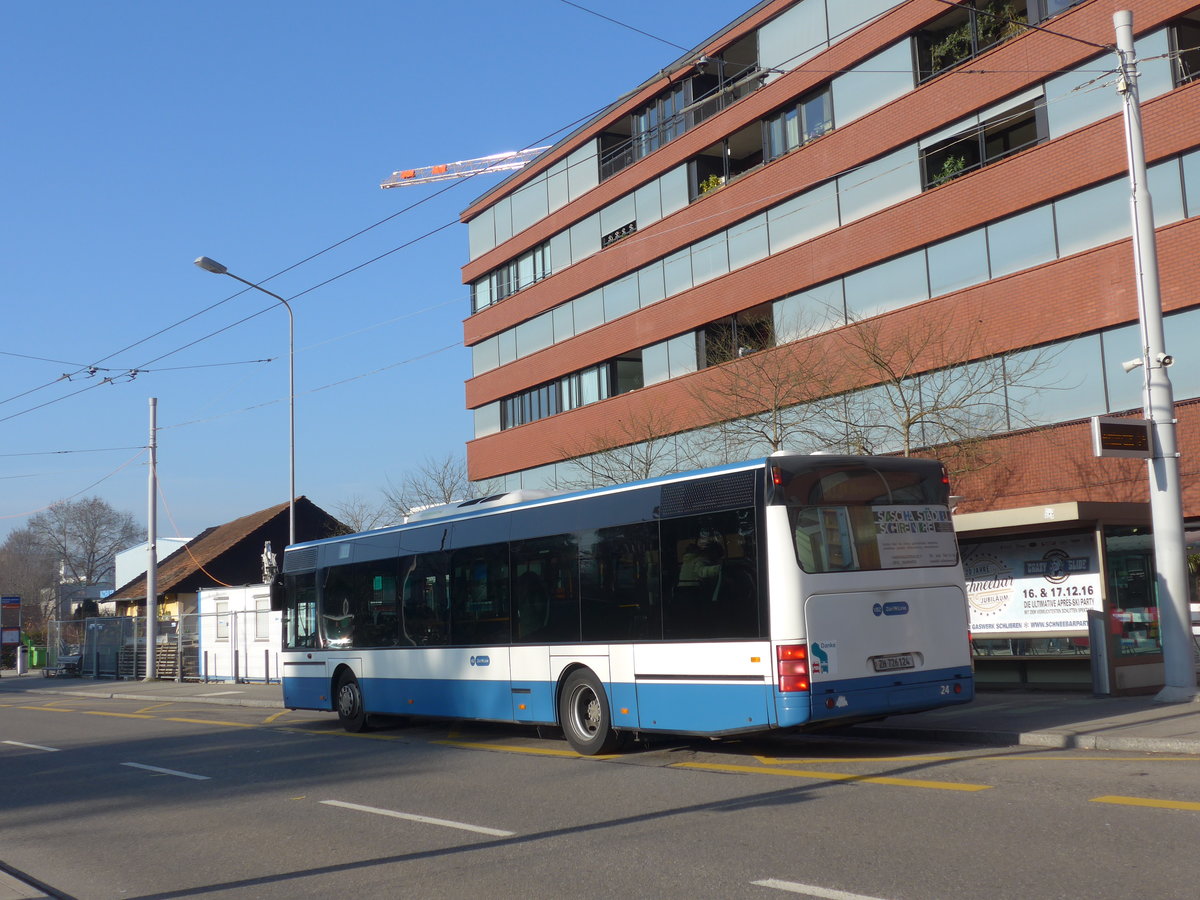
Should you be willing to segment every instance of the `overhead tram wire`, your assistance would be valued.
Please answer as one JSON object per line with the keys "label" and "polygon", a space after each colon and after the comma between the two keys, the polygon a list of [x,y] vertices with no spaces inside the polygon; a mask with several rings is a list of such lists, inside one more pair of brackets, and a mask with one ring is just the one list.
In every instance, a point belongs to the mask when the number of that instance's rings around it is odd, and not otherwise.
{"label": "overhead tram wire", "polygon": [[[455,181],[400,210],[297,262],[264,279],[260,283],[265,283],[314,259],[344,244],[429,201],[454,188],[466,178],[459,181]],[[412,245],[455,224],[457,219],[436,228],[386,252],[307,289],[295,295],[292,299],[303,295],[335,281],[344,276],[385,258],[393,253]],[[166,327],[153,334],[98,360],[97,363],[106,361],[119,353],[124,352],[187,322],[239,296],[250,288],[246,288],[233,294],[228,297],[184,318],[175,324]],[[995,17],[1021,25],[1032,30],[1043,31],[1055,36],[1075,41],[1103,51],[1110,51],[1112,46],[1100,44],[1040,26],[1036,26],[999,16]],[[150,362],[156,362],[219,334],[256,316],[264,313],[268,310],[264,308],[258,312],[198,339],[160,356]],[[537,146],[552,137],[591,119],[610,108],[612,104],[608,104],[603,107],[584,116],[531,143],[530,147]],[[1,423],[21,414],[43,408],[56,402],[60,399],[68,399],[82,392],[74,392],[0,420]],[[46,384],[0,402],[2,404],[50,386],[64,379],[61,377]],[[966,69],[959,69],[947,74],[987,74],[992,70]],[[783,65],[818,48],[827,42],[822,41],[816,44],[807,51],[802,51],[780,64]],[[953,0],[937,0],[945,5],[956,7],[962,5]],[[619,148],[633,144],[634,136],[620,143]],[[826,74],[838,74],[853,70],[829,70]],[[146,365],[129,371],[135,374],[144,370]],[[611,20],[616,24],[638,30],[615,20]],[[842,37],[845,33],[830,37],[830,41]],[[1048,74],[1054,74],[1060,70],[1046,70]],[[668,41],[662,41],[676,47],[681,46]],[[583,11],[593,13],[593,11],[580,6]],[[72,373],[72,377],[86,370],[82,368],[78,373]],[[487,174],[486,169],[474,174]],[[1008,70],[995,70],[1000,73],[1006,73]],[[777,74],[786,74],[786,72],[779,70]],[[572,3],[568,5],[578,6]]]}
{"label": "overhead tram wire", "polygon": [[1058,37],[1084,44],[1106,52],[1116,52],[1116,44],[1101,44],[1041,26],[998,14],[987,10],[974,7],[969,7],[957,0],[936,0],[944,5],[961,9],[972,10],[977,14],[981,14],[1005,23],[1018,25],[1028,29],[1043,32]]}
{"label": "overhead tram wire", "polygon": [[[50,387],[64,380],[68,380],[93,368],[119,354],[125,352],[188,322],[232,300],[252,289],[244,288],[227,297],[183,318],[88,365],[79,367],[75,372],[67,374],[8,398],[0,401],[1,405]],[[263,279],[258,283],[265,283],[341,246],[459,186],[462,181],[454,181],[388,216],[294,263]],[[295,295],[294,299],[386,257],[457,223],[457,218],[417,237],[393,249]],[[612,104],[608,104],[581,117],[531,143],[528,147],[535,147],[563,132],[576,127],[600,114]],[[267,312],[268,307],[253,315],[242,319],[229,326],[154,359],[158,361],[242,323],[255,316]],[[81,392],[77,391],[1,419],[1,422],[75,396]],[[486,168],[470,176],[489,173]],[[145,371],[146,365],[134,370],[121,371]]]}
{"label": "overhead tram wire", "polygon": [[621,21],[583,6],[570,0],[561,0],[562,3],[575,8],[652,39],[681,50],[686,53],[690,52],[690,48],[679,45]]}

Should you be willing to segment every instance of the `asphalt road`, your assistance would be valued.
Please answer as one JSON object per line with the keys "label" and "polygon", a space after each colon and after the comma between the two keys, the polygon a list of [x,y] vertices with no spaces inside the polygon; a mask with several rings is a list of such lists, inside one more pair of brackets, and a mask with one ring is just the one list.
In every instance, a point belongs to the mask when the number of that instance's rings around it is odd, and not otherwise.
{"label": "asphalt road", "polygon": [[248,708],[46,696],[8,698],[0,708],[0,861],[65,896],[80,898],[347,896],[445,898],[701,898],[814,896],[836,899],[1191,897],[1200,881],[1200,758],[1016,748],[946,748],[865,738],[774,737],[754,742],[670,741],[611,758],[577,758],[562,742],[519,727],[433,723],[347,736],[330,715]]}

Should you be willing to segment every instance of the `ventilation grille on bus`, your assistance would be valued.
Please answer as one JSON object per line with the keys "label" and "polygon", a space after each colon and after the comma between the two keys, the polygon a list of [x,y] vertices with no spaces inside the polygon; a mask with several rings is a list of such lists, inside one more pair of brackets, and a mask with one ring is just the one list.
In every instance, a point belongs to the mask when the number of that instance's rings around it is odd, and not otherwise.
{"label": "ventilation grille on bus", "polygon": [[311,570],[317,567],[317,548],[312,547],[296,550],[289,550],[285,552],[283,570],[286,573]]}
{"label": "ventilation grille on bus", "polygon": [[661,491],[660,514],[663,518],[753,506],[755,479],[760,470],[754,469],[710,478],[696,479],[663,485]]}

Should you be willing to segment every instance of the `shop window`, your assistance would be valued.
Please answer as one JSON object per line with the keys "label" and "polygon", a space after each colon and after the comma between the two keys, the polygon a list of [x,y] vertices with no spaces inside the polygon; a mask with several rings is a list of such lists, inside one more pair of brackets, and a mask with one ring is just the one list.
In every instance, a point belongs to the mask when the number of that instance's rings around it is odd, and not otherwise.
{"label": "shop window", "polygon": [[1129,527],[1105,527],[1104,532],[1108,589],[1112,605],[1112,627],[1120,656],[1134,656],[1161,653],[1158,604],[1156,599],[1153,537],[1147,528]]}

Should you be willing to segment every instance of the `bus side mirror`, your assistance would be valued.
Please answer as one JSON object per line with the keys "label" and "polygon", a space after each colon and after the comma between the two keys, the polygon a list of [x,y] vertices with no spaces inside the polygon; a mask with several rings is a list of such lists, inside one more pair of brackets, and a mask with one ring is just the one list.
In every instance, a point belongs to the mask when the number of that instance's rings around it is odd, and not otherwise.
{"label": "bus side mirror", "polygon": [[270,584],[270,607],[272,611],[282,611],[285,607],[285,603],[286,595],[284,577],[282,573],[277,573],[273,578]]}

